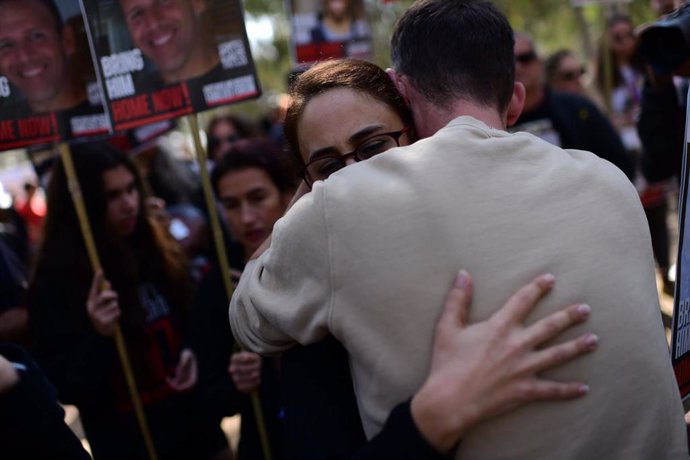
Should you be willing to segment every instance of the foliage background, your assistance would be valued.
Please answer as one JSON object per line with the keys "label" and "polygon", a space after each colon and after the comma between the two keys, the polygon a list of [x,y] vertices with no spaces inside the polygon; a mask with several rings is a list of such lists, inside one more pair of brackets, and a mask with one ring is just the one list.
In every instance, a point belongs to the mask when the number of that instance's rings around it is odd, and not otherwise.
{"label": "foliage background", "polygon": [[[597,2],[575,8],[569,0],[495,0],[494,2],[506,15],[515,29],[528,32],[534,37],[540,52],[544,56],[560,48],[571,48],[578,52],[585,62],[592,62],[596,54],[596,47],[606,17],[616,11],[630,14],[634,23],[638,25],[655,20],[650,5],[650,0],[610,1],[602,5]],[[287,75],[291,69],[289,36],[290,30],[284,0],[244,0],[245,16],[253,18],[269,18],[273,25],[274,38],[272,43],[261,45],[264,49],[254,53],[260,80],[264,90],[262,98],[255,102],[246,103],[224,110],[243,113],[253,116],[265,111],[274,105],[275,95],[285,91]],[[388,41],[396,19],[414,0],[401,0],[385,2],[381,0],[364,0],[374,35],[375,62],[384,67],[389,66]],[[202,118],[207,118],[213,114],[208,113]]]}

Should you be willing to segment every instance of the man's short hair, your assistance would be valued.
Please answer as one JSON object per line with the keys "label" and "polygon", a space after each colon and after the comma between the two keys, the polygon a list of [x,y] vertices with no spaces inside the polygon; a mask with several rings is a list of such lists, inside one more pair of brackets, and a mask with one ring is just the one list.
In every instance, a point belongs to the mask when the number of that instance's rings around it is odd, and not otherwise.
{"label": "man's short hair", "polygon": [[417,0],[399,19],[391,40],[391,62],[397,72],[408,77],[417,91],[432,103],[444,107],[454,100],[467,100],[484,106],[495,107],[502,111],[506,109],[512,97],[515,76],[513,31],[506,17],[489,1],[481,0]]}
{"label": "man's short hair", "polygon": [[[53,0],[34,0],[43,5],[47,8],[54,20],[55,26],[58,34],[62,34],[63,19],[58,8]],[[11,0],[0,0],[0,6],[5,3],[7,3]]]}

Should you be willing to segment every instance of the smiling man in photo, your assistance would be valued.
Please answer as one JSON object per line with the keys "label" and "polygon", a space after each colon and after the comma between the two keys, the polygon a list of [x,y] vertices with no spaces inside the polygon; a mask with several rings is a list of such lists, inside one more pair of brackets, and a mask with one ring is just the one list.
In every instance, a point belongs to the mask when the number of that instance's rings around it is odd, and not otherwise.
{"label": "smiling man in photo", "polygon": [[205,0],[171,0],[163,2],[156,0],[120,0],[119,2],[134,45],[140,49],[144,55],[155,63],[164,82],[168,84],[203,76],[219,64],[219,57],[215,44],[204,31],[201,17],[207,6]]}
{"label": "smiling man in photo", "polygon": [[52,0],[0,0],[0,72],[25,96],[32,111],[38,113],[65,110],[76,106],[85,100],[85,91],[72,77],[69,64],[69,56],[73,54],[75,45],[73,36],[63,23],[57,8]]}

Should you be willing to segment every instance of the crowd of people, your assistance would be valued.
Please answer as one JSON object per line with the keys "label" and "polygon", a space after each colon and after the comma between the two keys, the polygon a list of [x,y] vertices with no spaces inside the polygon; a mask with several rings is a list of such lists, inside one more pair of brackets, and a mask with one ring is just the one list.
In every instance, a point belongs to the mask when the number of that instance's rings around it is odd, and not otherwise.
{"label": "crowd of people", "polygon": [[[27,218],[23,234],[0,235],[0,437],[12,458],[89,458],[63,421],[59,403],[76,405],[94,460],[150,458],[114,338],[122,333],[157,458],[162,460],[451,458],[688,459],[688,435],[661,319],[656,279],[658,269],[664,292],[672,294],[668,207],[680,172],[682,79],[655,78],[636,54],[635,26],[627,16],[611,16],[599,54],[603,57],[592,86],[583,81],[589,71],[575,52],[564,49],[544,58],[530,33],[515,30],[491,2],[483,0],[417,0],[399,19],[390,42],[391,70],[357,59],[327,60],[289,78],[289,104],[279,120],[281,132],[233,113],[214,116],[205,129],[214,205],[206,206],[195,166],[187,163],[163,140],[130,155],[120,142],[96,141],[75,144],[70,148],[101,266],[94,274],[65,165],[56,160],[47,180],[45,218],[32,217],[31,201],[37,185],[26,185],[27,200],[13,218]],[[225,274],[211,239],[209,212],[220,213],[231,272]],[[233,451],[220,427],[222,418],[241,414],[239,449]],[[666,133],[663,144],[650,141],[656,128]],[[233,298],[228,300],[224,277],[236,284]],[[654,0],[660,15],[677,6]],[[333,1],[324,4],[343,8],[350,3]]]}

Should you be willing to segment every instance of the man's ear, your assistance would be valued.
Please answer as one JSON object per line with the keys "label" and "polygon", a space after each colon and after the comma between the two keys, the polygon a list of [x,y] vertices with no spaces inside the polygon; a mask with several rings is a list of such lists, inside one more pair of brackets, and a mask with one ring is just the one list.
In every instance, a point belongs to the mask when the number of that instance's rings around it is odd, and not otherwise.
{"label": "man's ear", "polygon": [[391,68],[387,68],[386,72],[389,77],[405,100],[405,102],[409,107],[409,92],[408,83],[404,76],[398,74],[395,70]]}
{"label": "man's ear", "polygon": [[62,43],[65,55],[70,56],[76,53],[76,38],[74,28],[69,24],[64,24],[62,27]]}
{"label": "man's ear", "polygon": [[524,86],[521,82],[516,81],[514,84],[513,92],[507,111],[507,127],[512,126],[518,119],[522,112],[524,105],[526,94],[526,90]]}

